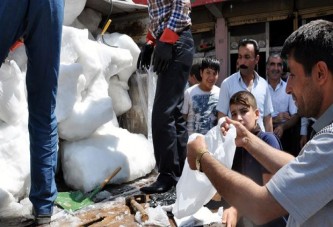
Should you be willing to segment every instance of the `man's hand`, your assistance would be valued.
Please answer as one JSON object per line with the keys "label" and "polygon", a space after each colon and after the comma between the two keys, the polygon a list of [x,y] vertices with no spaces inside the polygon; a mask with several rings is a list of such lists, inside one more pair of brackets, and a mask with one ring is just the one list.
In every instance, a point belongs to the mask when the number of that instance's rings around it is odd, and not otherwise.
{"label": "man's hand", "polygon": [[250,138],[253,134],[243,126],[240,122],[229,119],[231,118],[226,117],[226,121],[221,124],[221,131],[224,136],[225,136],[230,128],[230,124],[232,124],[235,126],[237,135],[235,141],[236,146],[238,147],[242,147],[246,146],[249,141],[249,136]]}
{"label": "man's hand", "polygon": [[196,170],[196,160],[198,156],[203,149],[207,149],[207,147],[204,136],[200,135],[198,135],[194,140],[190,141],[187,145],[187,158],[189,165],[192,170]]}
{"label": "man's hand", "polygon": [[151,60],[151,56],[153,52],[154,48],[154,46],[152,42],[147,42],[141,49],[141,51],[138,58],[137,65],[137,69],[140,70],[144,70],[149,68]]}
{"label": "man's hand", "polygon": [[282,138],[284,132],[283,125],[281,125],[277,126],[274,130],[274,134],[275,134],[280,138]]}
{"label": "man's hand", "polygon": [[231,207],[229,208],[224,210],[223,212],[222,223],[225,224],[226,227],[236,227],[236,226],[238,219],[238,213],[236,209],[237,208]]}
{"label": "man's hand", "polygon": [[159,74],[163,72],[167,69],[170,62],[172,58],[172,50],[173,44],[168,43],[157,40],[157,41],[153,57],[153,71]]}
{"label": "man's hand", "polygon": [[286,121],[290,119],[291,117],[289,113],[287,112],[280,112],[277,116],[273,118],[273,123],[278,124]]}

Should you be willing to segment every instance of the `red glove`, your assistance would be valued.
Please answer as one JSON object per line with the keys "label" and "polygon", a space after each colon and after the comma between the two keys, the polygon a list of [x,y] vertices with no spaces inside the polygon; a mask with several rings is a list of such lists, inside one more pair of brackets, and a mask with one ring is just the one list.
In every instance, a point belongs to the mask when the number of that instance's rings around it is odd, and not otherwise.
{"label": "red glove", "polygon": [[146,43],[153,44],[151,45],[155,45],[156,41],[156,40],[153,36],[149,30],[146,36]]}
{"label": "red glove", "polygon": [[17,41],[10,47],[10,51],[13,51],[24,44],[23,41],[19,40]]}

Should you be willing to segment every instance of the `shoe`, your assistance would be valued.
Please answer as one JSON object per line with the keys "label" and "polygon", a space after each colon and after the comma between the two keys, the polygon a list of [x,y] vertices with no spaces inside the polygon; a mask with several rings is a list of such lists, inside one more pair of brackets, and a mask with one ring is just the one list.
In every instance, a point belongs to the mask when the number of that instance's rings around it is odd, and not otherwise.
{"label": "shoe", "polygon": [[51,216],[53,215],[49,214],[36,214],[35,210],[33,208],[33,216],[35,217],[35,221],[34,223],[36,226],[41,225],[50,224],[51,220]]}
{"label": "shoe", "polygon": [[50,224],[51,220],[51,215],[37,215],[35,218],[35,224],[38,225]]}
{"label": "shoe", "polygon": [[163,180],[158,178],[156,181],[149,186],[144,187],[140,188],[141,191],[147,194],[161,193],[165,192],[169,190],[174,186],[176,185],[176,182],[173,180],[167,179],[163,179]]}

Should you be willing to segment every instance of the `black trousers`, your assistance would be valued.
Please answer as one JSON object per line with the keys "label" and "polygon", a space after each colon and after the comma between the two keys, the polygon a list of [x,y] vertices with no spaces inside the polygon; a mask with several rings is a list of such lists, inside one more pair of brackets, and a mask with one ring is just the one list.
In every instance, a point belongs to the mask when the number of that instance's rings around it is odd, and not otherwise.
{"label": "black trousers", "polygon": [[169,65],[167,70],[159,75],[157,78],[156,90],[152,113],[152,134],[155,157],[159,173],[161,177],[171,177],[177,182],[181,174],[186,156],[186,146],[188,138],[186,123],[180,111],[184,96],[184,91],[188,78],[193,59],[194,49],[194,43],[190,29],[187,29],[180,34],[180,38],[173,46],[173,58]]}

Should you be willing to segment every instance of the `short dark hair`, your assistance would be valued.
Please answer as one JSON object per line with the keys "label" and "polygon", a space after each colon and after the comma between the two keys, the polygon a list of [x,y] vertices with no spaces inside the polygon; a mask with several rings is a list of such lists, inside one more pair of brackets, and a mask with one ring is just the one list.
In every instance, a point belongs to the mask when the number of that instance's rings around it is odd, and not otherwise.
{"label": "short dark hair", "polygon": [[220,71],[220,61],[214,58],[203,58],[202,61],[200,70],[202,71],[207,68],[213,69],[214,70],[218,72]]}
{"label": "short dark hair", "polygon": [[238,50],[241,46],[245,47],[248,44],[252,44],[254,46],[255,54],[255,58],[258,54],[259,56],[259,46],[256,40],[252,39],[244,38],[240,40],[238,44]]}
{"label": "short dark hair", "polygon": [[194,75],[197,80],[200,81],[201,81],[200,70],[201,66],[201,62],[195,62],[197,63],[193,63],[191,68],[190,71],[190,75]]}
{"label": "short dark hair", "polygon": [[[220,71],[220,64],[219,60],[218,60],[214,58],[203,58],[201,64],[200,71],[202,71],[207,68],[208,68],[212,69],[218,72]],[[201,82],[202,80],[200,73],[199,76],[200,78],[197,80]]]}
{"label": "short dark hair", "polygon": [[319,61],[324,61],[327,65],[329,71],[333,72],[333,23],[325,20],[316,20],[308,23],[302,26],[292,33],[286,40],[283,46],[281,54],[282,58],[286,58],[292,55],[296,62],[300,63],[303,67],[306,75],[311,76],[312,67]]}
{"label": "short dark hair", "polygon": [[244,105],[248,107],[252,107],[253,109],[257,109],[257,103],[255,98],[253,94],[248,91],[240,91],[236,93],[230,98],[229,106],[234,105]]}

